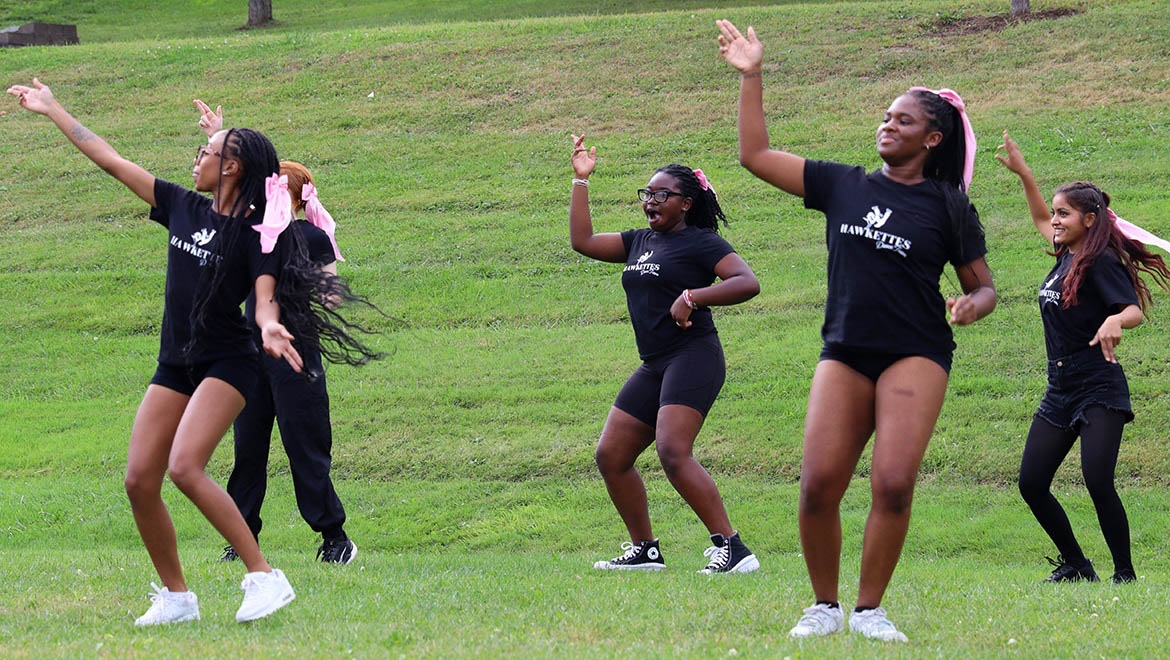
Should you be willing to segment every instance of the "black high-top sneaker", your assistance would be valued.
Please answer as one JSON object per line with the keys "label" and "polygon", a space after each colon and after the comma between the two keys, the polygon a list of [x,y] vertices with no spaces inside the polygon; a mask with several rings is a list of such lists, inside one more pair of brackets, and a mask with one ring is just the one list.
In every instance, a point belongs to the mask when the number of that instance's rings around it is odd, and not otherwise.
{"label": "black high-top sneaker", "polygon": [[656,539],[652,541],[643,541],[636,545],[630,542],[622,543],[623,554],[610,560],[602,560],[595,563],[593,568],[603,570],[661,570],[665,566],[659,547],[659,541]]}
{"label": "black high-top sneaker", "polygon": [[233,546],[229,545],[224,548],[224,554],[216,561],[220,563],[235,561],[241,559]]}
{"label": "black high-top sneaker", "polygon": [[317,557],[321,562],[345,565],[351,563],[357,555],[357,546],[349,539],[344,537],[340,539],[325,539],[317,552]]}
{"label": "black high-top sneaker", "polygon": [[713,544],[703,554],[711,559],[707,566],[698,572],[707,574],[724,573],[747,573],[757,570],[760,566],[759,562],[751,552],[742,542],[737,532],[730,537],[725,537],[720,534],[712,534],[710,538]]}
{"label": "black high-top sneaker", "polygon": [[1133,568],[1123,568],[1115,571],[1111,579],[1112,584],[1126,584],[1136,582],[1137,579],[1136,574]]}
{"label": "black high-top sneaker", "polygon": [[1061,555],[1056,560],[1046,557],[1049,563],[1055,567],[1050,576],[1042,582],[1070,582],[1079,581],[1098,582],[1099,579],[1093,568],[1090,560],[1084,559],[1082,564],[1064,560]]}

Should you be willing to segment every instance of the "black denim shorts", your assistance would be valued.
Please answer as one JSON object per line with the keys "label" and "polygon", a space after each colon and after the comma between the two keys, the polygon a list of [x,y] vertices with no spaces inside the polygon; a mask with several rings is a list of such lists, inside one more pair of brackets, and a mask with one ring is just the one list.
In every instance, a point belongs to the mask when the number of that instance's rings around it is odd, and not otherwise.
{"label": "black denim shorts", "polygon": [[1048,386],[1035,415],[1060,428],[1075,431],[1085,422],[1085,412],[1089,407],[1099,406],[1121,414],[1127,423],[1134,419],[1131,406],[1127,380],[1120,365],[1106,361],[1099,346],[1092,346],[1071,355],[1048,361]]}

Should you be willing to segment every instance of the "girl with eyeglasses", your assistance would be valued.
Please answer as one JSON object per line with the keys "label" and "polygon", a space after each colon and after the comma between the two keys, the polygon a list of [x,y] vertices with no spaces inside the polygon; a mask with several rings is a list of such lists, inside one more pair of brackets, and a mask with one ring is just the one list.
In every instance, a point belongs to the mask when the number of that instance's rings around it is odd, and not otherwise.
{"label": "girl with eyeglasses", "polygon": [[[138,529],[164,587],[155,587],[151,606],[135,625],[157,625],[200,619],[198,600],[188,589],[178,557],[175,529],[160,493],[166,473],[240,555],[248,571],[241,586],[246,594],[235,616],[240,623],[268,616],[296,598],[284,574],[268,564],[233,501],[204,471],[210,455],[242,407],[257,378],[257,350],[239,307],[254,287],[257,299],[256,322],[261,329],[265,353],[288,361],[295,371],[304,365],[281,318],[300,328],[315,328],[321,336],[339,328],[320,313],[321,299],[353,299],[344,283],[309,266],[291,232],[281,232],[292,212],[278,176],[279,166],[274,147],[261,133],[250,129],[219,131],[200,152],[192,172],[196,191],[214,193],[212,199],[159,178],[120,156],[110,145],[76,121],[55,99],[50,89],[34,78],[32,87],[17,85],[7,89],[29,111],[48,116],[79,150],[151,206],[151,217],[169,230],[166,288],[158,367],[137,410],[129,445],[125,486]],[[366,348],[351,340],[340,349],[374,357]]]}
{"label": "girl with eyeglasses", "polygon": [[703,173],[675,163],[658,169],[645,188],[638,191],[649,227],[616,233],[593,233],[587,190],[596,162],[596,147],[585,148],[582,137],[573,136],[571,163],[575,173],[570,204],[570,237],[573,250],[600,261],[626,264],[621,277],[641,364],[623,387],[610,410],[596,452],[596,461],[610,496],[631,537],[620,556],[594,563],[601,570],[660,570],[666,564],[651,527],[645,488],[634,461],[653,443],[667,478],[707,527],[713,545],[704,552],[709,560],[701,573],[744,573],[756,570],[760,564],[733,528],[713,479],[692,456],[693,443],[725,379],[724,357],[709,307],[744,302],[759,293],[759,282],[749,266],[717,232],[719,220],[725,220],[716,194]]}
{"label": "girl with eyeglasses", "polygon": [[[837,598],[841,540],[840,503],[870,435],[875,436],[870,479],[872,503],[864,535],[857,606],[849,618],[849,629],[871,639],[906,641],[879,605],[899,558],[908,527],[914,483],[944,398],[954,345],[949,325],[967,325],[992,312],[997,297],[984,256],[987,251],[978,217],[967,196],[976,145],[960,99],[953,91],[915,88],[895,98],[878,127],[876,146],[884,166],[868,174],[864,168],[817,161],[770,149],[763,111],[761,78],[763,47],[751,27],[745,37],[729,21],[718,21],[720,52],[741,74],[738,121],[740,163],[756,176],[786,192],[804,198],[805,206],[825,213],[828,250],[828,291],[822,335],[825,343],[811,383],[805,427],[800,485],[799,525],[803,551],[816,602],[806,610],[790,633],[794,638],[833,634],[844,629],[844,614]],[[938,282],[947,263],[954,267],[965,295],[943,301]]]}
{"label": "girl with eyeglasses", "polygon": [[1091,562],[1084,555],[1066,515],[1049,488],[1056,471],[1080,436],[1082,473],[1114,562],[1113,584],[1136,581],[1131,557],[1128,518],[1113,481],[1124,425],[1133,420],[1127,380],[1115,354],[1124,330],[1139,326],[1152,298],[1138,271],[1147,273],[1165,290],[1170,291],[1170,271],[1162,258],[1143,247],[1143,240],[1170,250],[1170,245],[1116,216],[1110,208],[1110,196],[1092,183],[1074,182],[1057,188],[1049,209],[1017,145],[1005,131],[996,158],[1020,178],[1034,225],[1052,249],[1057,261],[1040,287],[1039,302],[1048,359],[1048,383],[1025,442],[1019,474],[1019,492],[1059,551],[1058,560],[1049,560],[1055,568],[1045,582],[1099,581]]}
{"label": "girl with eyeglasses", "polygon": [[[348,564],[356,558],[357,546],[345,533],[346,512],[330,478],[332,438],[328,392],[321,351],[307,348],[299,340],[294,342],[311,377],[296,373],[285,361],[262,353],[258,386],[249,394],[247,404],[233,424],[234,464],[225,489],[239,508],[253,535],[258,539],[262,526],[260,513],[266,492],[268,458],[274,422],[279,425],[281,440],[288,457],[298,508],[304,520],[323,538],[316,555],[323,563]],[[294,221],[289,227],[305,242],[308,260],[329,274],[336,275],[338,260],[343,261],[334,236],[335,222],[319,201],[312,174],[301,163],[281,161],[280,171],[287,179],[294,214],[304,212],[306,219]],[[223,128],[222,106],[213,112],[208,105],[197,99],[194,103],[200,114],[199,126],[210,139]],[[245,317],[251,324],[254,344],[262,349],[259,329],[253,322],[257,303],[253,294],[245,302]],[[228,545],[220,561],[232,561],[240,559],[235,547]],[[300,336],[299,328],[289,327],[290,334]]]}

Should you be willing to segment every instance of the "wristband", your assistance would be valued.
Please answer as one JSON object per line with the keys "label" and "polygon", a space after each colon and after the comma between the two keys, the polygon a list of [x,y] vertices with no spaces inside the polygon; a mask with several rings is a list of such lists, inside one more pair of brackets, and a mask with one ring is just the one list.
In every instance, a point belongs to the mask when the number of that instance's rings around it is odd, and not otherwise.
{"label": "wristband", "polygon": [[683,299],[688,308],[692,310],[696,310],[699,308],[694,301],[689,289],[684,289],[683,294]]}
{"label": "wristband", "polygon": [[573,178],[571,183],[575,186],[579,186],[587,188],[589,185],[588,179]]}

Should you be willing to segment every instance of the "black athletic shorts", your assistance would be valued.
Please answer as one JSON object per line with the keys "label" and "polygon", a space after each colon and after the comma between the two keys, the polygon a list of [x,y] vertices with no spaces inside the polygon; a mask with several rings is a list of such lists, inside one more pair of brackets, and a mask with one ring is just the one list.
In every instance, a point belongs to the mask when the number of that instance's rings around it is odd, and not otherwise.
{"label": "black athletic shorts", "polygon": [[949,375],[952,359],[951,353],[922,353],[894,354],[868,351],[863,349],[855,349],[837,344],[825,343],[819,360],[833,360],[843,363],[875,383],[884,371],[898,361],[910,357],[924,357],[939,364]]}
{"label": "black athletic shorts", "polygon": [[653,427],[656,423],[659,408],[666,405],[677,404],[685,405],[707,415],[725,380],[725,363],[722,348],[717,334],[709,334],[691,340],[667,355],[644,362],[627,381],[617,396],[614,406]]}
{"label": "black athletic shorts", "polygon": [[230,384],[247,399],[256,387],[259,377],[259,363],[257,355],[221,359],[189,365],[174,365],[160,363],[150,383],[162,386],[188,396],[192,395],[201,381],[209,377],[217,378]]}
{"label": "black athletic shorts", "polygon": [[1048,386],[1035,415],[1060,428],[1076,431],[1085,420],[1085,411],[1092,406],[1101,406],[1122,415],[1126,423],[1135,419],[1131,407],[1127,380],[1120,365],[1106,361],[1099,345],[1092,346],[1067,356],[1048,361]]}

